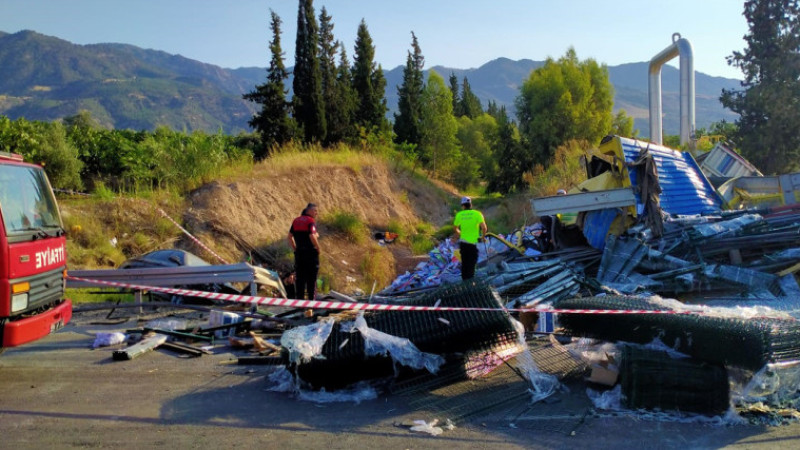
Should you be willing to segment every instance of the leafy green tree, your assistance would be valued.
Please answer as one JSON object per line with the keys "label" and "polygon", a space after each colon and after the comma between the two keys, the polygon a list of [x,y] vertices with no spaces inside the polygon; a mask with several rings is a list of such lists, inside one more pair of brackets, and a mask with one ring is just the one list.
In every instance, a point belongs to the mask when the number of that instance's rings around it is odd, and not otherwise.
{"label": "leafy green tree", "polygon": [[[547,165],[552,158],[556,148],[571,139],[584,140],[595,144],[612,129],[613,88],[609,80],[607,67],[591,59],[579,61],[574,49],[570,48],[558,61],[548,58],[543,66],[533,71],[523,85],[515,102],[520,133],[527,151],[523,160],[519,162],[519,172],[512,175],[516,180],[522,178],[523,173],[533,169],[534,164]],[[512,185],[520,185],[515,180]]]}
{"label": "leafy green tree", "polygon": [[395,112],[394,132],[396,136],[394,142],[401,143],[420,144],[421,103],[425,86],[423,74],[424,60],[417,38],[412,30],[412,46],[413,52],[408,52],[406,65],[403,71],[403,82],[398,88],[398,106],[399,114]]}
{"label": "leafy green tree", "polygon": [[680,135],[663,135],[663,145],[669,148],[676,149],[681,149],[680,139]]}
{"label": "leafy green tree", "polygon": [[478,162],[472,157],[462,153],[456,160],[452,172],[452,176],[451,176],[453,184],[460,189],[464,190],[476,184],[480,178],[480,167]]}
{"label": "leafy green tree", "polygon": [[257,86],[254,91],[243,95],[244,99],[260,105],[262,109],[247,122],[260,134],[261,142],[254,149],[254,156],[257,160],[268,156],[271,148],[289,141],[292,137],[294,127],[293,122],[289,114],[290,105],[286,100],[286,90],[284,82],[288,77],[288,73],[285,67],[283,54],[280,41],[280,27],[282,22],[280,18],[275,12],[271,10],[271,28],[273,36],[270,46],[271,59],[267,72],[267,79],[265,83]]}
{"label": "leafy green tree", "polygon": [[421,139],[420,146],[424,161],[431,167],[435,177],[438,170],[445,174],[449,173],[453,163],[459,152],[456,134],[458,127],[456,120],[452,113],[452,95],[449,89],[445,86],[443,78],[431,69],[429,73],[423,96],[423,105],[421,111]]}
{"label": "leafy green tree", "polygon": [[13,121],[4,116],[0,116],[0,151],[21,154],[26,161],[43,166],[54,188],[67,189],[82,189],[82,184],[80,173],[83,164],[78,157],[78,150],[68,141],[65,126],[59,122],[52,123],[35,121],[31,122],[21,118]]}
{"label": "leafy green tree", "polygon": [[99,123],[92,117],[90,112],[82,109],[78,114],[64,118],[63,123],[65,128],[68,141],[78,150],[78,154],[83,163],[81,176],[85,179],[88,179],[90,174],[95,173],[100,173],[99,161],[96,157],[99,153],[98,147],[103,131],[100,127]]}
{"label": "leafy green tree", "polygon": [[713,122],[710,126],[708,132],[708,136],[713,136],[717,139],[728,143],[736,148],[739,148],[738,135],[738,126],[734,123],[728,122],[723,119],[719,122]]}
{"label": "leafy green tree", "polygon": [[496,119],[488,114],[482,114],[474,119],[464,116],[458,118],[458,126],[457,137],[460,144],[462,155],[470,158],[477,162],[479,169],[479,176],[485,180],[493,179],[499,165],[493,150],[497,147],[498,135],[498,124]]}
{"label": "leafy green tree", "polygon": [[44,127],[39,154],[40,162],[44,167],[52,184],[56,188],[78,190],[82,189],[83,185],[81,180],[80,173],[83,165],[79,158],[77,149],[68,142],[66,135],[66,131],[62,123],[54,122]]}
{"label": "leafy green tree", "polygon": [[374,130],[379,132],[388,129],[388,122],[385,116],[387,109],[385,97],[385,83],[382,68],[374,63],[375,49],[365,21],[362,19],[358,28],[355,49],[354,63],[352,73],[353,87],[356,93],[358,100],[356,111],[356,124],[369,132]]}
{"label": "leafy green tree", "polygon": [[638,130],[634,131],[634,118],[628,115],[624,109],[621,109],[614,115],[611,127],[611,134],[626,137],[636,137],[638,134]]}
{"label": "leafy green tree", "polygon": [[475,118],[483,113],[482,107],[479,98],[472,91],[469,83],[467,77],[463,77],[461,98],[459,100],[459,109],[461,114],[470,118]]}
{"label": "leafy green tree", "polygon": [[800,3],[796,0],[749,0],[744,3],[744,14],[750,30],[745,36],[746,47],[743,52],[734,52],[728,59],[728,64],[741,69],[744,75],[742,90],[724,90],[720,99],[724,106],[740,115],[736,123],[738,127],[738,140],[743,155],[766,174],[774,174],[797,170],[800,163],[800,96]]}
{"label": "leafy green tree", "polygon": [[300,0],[298,12],[293,91],[294,118],[302,129],[304,142],[322,142],[326,134],[325,109],[322,94],[322,76],[318,54],[319,29],[314,13],[313,0]]}

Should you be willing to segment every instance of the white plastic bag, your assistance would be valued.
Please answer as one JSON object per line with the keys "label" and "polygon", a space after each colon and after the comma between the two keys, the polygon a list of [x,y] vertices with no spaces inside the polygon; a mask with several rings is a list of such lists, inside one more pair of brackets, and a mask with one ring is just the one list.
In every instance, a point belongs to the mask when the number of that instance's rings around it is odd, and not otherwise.
{"label": "white plastic bag", "polygon": [[94,348],[109,346],[119,344],[125,342],[127,335],[121,332],[115,332],[109,333],[101,332],[96,334],[95,340],[92,346]]}
{"label": "white plastic bag", "polygon": [[434,436],[437,436],[443,433],[442,427],[434,426],[438,423],[438,419],[435,419],[429,423],[428,423],[423,420],[415,420],[414,423],[415,425],[411,427],[411,431],[428,433]]}

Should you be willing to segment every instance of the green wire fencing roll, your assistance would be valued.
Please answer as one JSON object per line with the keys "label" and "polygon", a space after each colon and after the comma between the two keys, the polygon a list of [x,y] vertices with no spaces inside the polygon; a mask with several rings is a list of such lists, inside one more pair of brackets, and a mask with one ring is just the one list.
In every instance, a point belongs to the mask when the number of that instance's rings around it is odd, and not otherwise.
{"label": "green wire fencing roll", "polygon": [[[800,323],[794,320],[717,317],[693,314],[568,314],[559,314],[559,321],[569,334],[611,341],[619,341],[646,344],[658,338],[669,347],[703,361],[754,370],[758,370],[767,363],[800,359]],[[641,297],[615,296],[603,296],[565,299],[555,303],[554,307],[560,309],[603,309],[665,310],[670,309]]]}

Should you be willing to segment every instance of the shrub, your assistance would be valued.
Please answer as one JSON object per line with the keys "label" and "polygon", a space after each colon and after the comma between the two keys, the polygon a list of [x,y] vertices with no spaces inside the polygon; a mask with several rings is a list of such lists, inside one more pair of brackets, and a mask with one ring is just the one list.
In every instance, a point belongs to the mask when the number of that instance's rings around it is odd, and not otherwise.
{"label": "shrub", "polygon": [[421,234],[416,234],[411,236],[410,240],[411,242],[411,248],[412,254],[417,255],[422,255],[427,253],[434,248],[434,243],[431,237],[427,235]]}
{"label": "shrub", "polygon": [[367,237],[368,231],[366,226],[359,217],[352,213],[342,210],[336,209],[325,215],[320,221],[334,231],[343,233],[350,240],[357,243],[363,243]]}
{"label": "shrub", "polygon": [[453,225],[449,224],[443,226],[437,230],[434,234],[434,238],[437,240],[442,240],[446,239],[450,237],[455,233],[455,229]]}
{"label": "shrub", "polygon": [[554,196],[559,189],[567,189],[582,182],[586,179],[586,170],[581,166],[580,159],[585,153],[585,149],[589,149],[589,144],[584,141],[578,141],[572,140],[557,148],[553,157],[546,170],[540,165],[536,165],[532,171],[523,175],[524,180],[528,183],[531,197]]}
{"label": "shrub", "polygon": [[406,232],[405,233],[405,228],[402,223],[398,220],[393,218],[389,222],[386,228],[386,231],[398,234],[401,238],[405,236]]}
{"label": "shrub", "polygon": [[363,289],[365,293],[371,293],[374,284],[376,287],[376,291],[381,289],[390,283],[394,277],[395,271],[394,261],[390,252],[387,248],[376,245],[371,245],[364,256],[360,264],[360,268],[364,278]]}
{"label": "shrub", "polygon": [[97,181],[95,184],[94,193],[95,196],[102,201],[110,201],[115,198],[115,194],[111,189],[107,188],[105,184],[101,181]]}

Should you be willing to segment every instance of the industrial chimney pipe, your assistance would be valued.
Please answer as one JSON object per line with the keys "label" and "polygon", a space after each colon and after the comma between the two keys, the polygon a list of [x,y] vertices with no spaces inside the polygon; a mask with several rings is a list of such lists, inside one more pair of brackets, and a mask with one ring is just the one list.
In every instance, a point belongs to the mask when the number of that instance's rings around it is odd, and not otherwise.
{"label": "industrial chimney pipe", "polygon": [[680,56],[679,62],[680,76],[680,145],[686,144],[690,150],[694,150],[695,144],[695,77],[693,63],[693,50],[689,41],[682,38],[678,32],[672,35],[673,43],[650,60],[649,69],[649,105],[650,137],[652,142],[663,145],[662,120],[662,106],[661,67],[667,62],[675,57]]}

